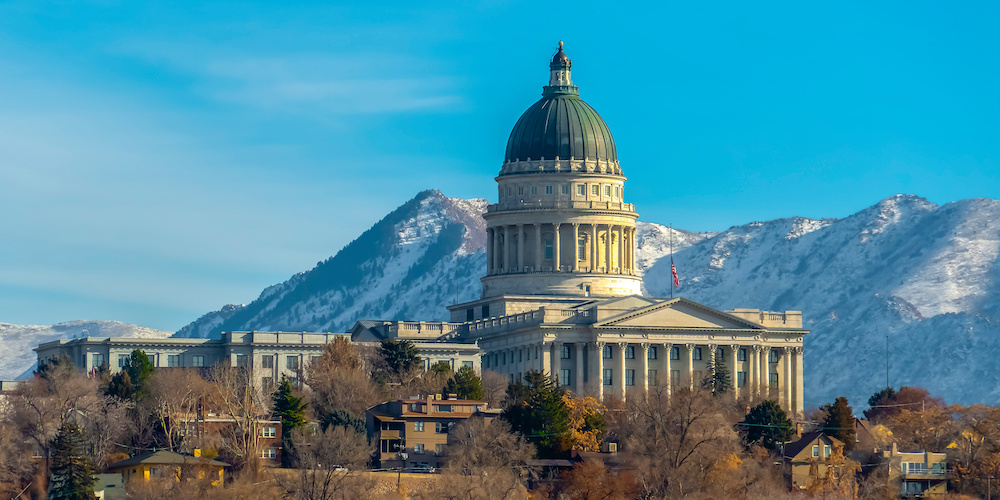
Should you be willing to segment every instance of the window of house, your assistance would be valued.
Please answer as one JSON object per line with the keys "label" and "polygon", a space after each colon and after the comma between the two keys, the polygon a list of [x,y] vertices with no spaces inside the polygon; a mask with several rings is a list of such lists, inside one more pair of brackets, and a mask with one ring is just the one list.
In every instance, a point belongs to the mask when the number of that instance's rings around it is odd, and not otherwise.
{"label": "window of house", "polygon": [[613,370],[607,368],[603,370],[603,385],[608,386],[612,385]]}
{"label": "window of house", "polygon": [[545,193],[546,195],[550,195],[553,194],[553,186],[549,185],[546,185],[545,188]]}
{"label": "window of house", "polygon": [[474,366],[474,365],[473,361],[462,361],[462,366],[467,367],[473,368]]}
{"label": "window of house", "polygon": [[179,367],[180,365],[180,355],[168,355],[167,358],[167,366],[170,367]]}
{"label": "window of house", "polygon": [[625,356],[625,359],[635,359],[635,351],[634,346],[630,345],[626,347],[624,352]]}
{"label": "window of house", "polygon": [[553,241],[552,239],[546,239],[544,243],[544,259],[553,259],[554,252]]}
{"label": "window of house", "polygon": [[602,351],[602,355],[603,359],[612,359],[612,349],[610,345],[605,345]]}
{"label": "window of house", "polygon": [[413,423],[414,427],[414,431],[419,432],[423,432],[425,429],[425,422],[423,421],[416,421]]}
{"label": "window of house", "polygon": [[585,185],[583,184],[578,184],[577,187],[577,195],[581,196],[585,196]]}
{"label": "window of house", "polygon": [[647,355],[647,359],[652,360],[656,360],[657,358],[657,347],[655,346],[651,346],[648,348]]}
{"label": "window of house", "polygon": [[261,359],[262,362],[261,367],[267,369],[272,369],[274,365],[274,360],[273,356],[268,355],[264,355]]}
{"label": "window of house", "polygon": [[768,362],[771,363],[777,363],[779,360],[778,351],[775,349],[770,349],[768,353]]}
{"label": "window of house", "polygon": [[571,381],[572,381],[571,376],[571,369],[560,369],[560,381],[561,385],[570,385]]}
{"label": "window of house", "polygon": [[196,355],[192,356],[192,366],[197,367],[204,367],[205,365],[205,359],[204,355]]}
{"label": "window of house", "polygon": [[561,188],[561,194],[565,195],[569,195],[570,191],[570,186],[568,185],[562,185]]}
{"label": "window of house", "polygon": [[131,355],[123,354],[119,354],[118,357],[118,367],[120,368],[125,367],[128,363],[130,356]]}
{"label": "window of house", "polygon": [[[237,354],[236,357],[236,366],[239,367],[245,367],[247,363],[247,355],[243,354]],[[318,361],[318,356],[317,359]]]}
{"label": "window of house", "polygon": [[536,185],[532,185],[531,187],[530,185],[530,194],[535,195],[537,195],[537,187]]}
{"label": "window of house", "polygon": [[670,359],[673,360],[679,360],[680,358],[680,348],[678,347],[671,347],[670,352]]}
{"label": "window of house", "polygon": [[454,410],[453,409],[452,405],[435,405],[434,407],[434,411],[439,412],[451,412]]}
{"label": "window of house", "polygon": [[693,360],[702,360],[702,348],[700,347],[694,347],[692,356]]}
{"label": "window of house", "polygon": [[812,448],[812,455],[814,458],[818,458],[819,456],[819,445],[813,445]]}
{"label": "window of house", "polygon": [[635,369],[625,369],[625,382],[626,386],[635,386]]}
{"label": "window of house", "polygon": [[724,350],[723,348],[717,348],[716,353],[716,360],[719,361],[724,361],[725,357]]}
{"label": "window of house", "polygon": [[592,195],[595,196],[599,196],[600,194],[600,185],[596,184],[592,185]]}
{"label": "window of house", "polygon": [[[829,445],[824,445],[824,458],[828,458],[830,456],[831,452],[831,446]],[[923,465],[925,464],[921,464],[919,465]]]}
{"label": "window of house", "polygon": [[648,385],[652,386],[656,386],[657,384],[657,370],[653,369],[649,369],[647,373],[647,377]]}
{"label": "window of house", "polygon": [[104,366],[105,359],[103,354],[98,354],[94,353],[92,357],[93,365],[95,367],[99,367]]}
{"label": "window of house", "polygon": [[770,387],[777,387],[778,385],[778,374],[776,373],[769,373],[768,376],[768,382]]}
{"label": "window of house", "polygon": [[747,377],[747,372],[743,371],[741,371],[737,373],[737,387],[744,387],[746,383]]}
{"label": "window of house", "polygon": [[425,450],[424,449],[424,444],[414,444],[413,449],[413,453],[416,454],[424,454]]}
{"label": "window of house", "polygon": [[611,196],[611,187],[610,185],[606,185],[604,186],[605,196],[610,198]]}
{"label": "window of house", "polygon": [[261,458],[268,459],[277,459],[277,448],[266,448],[261,451]]}
{"label": "window of house", "polygon": [[442,433],[446,434],[451,430],[454,424],[453,422],[435,422],[435,433]]}
{"label": "window of house", "polygon": [[261,433],[262,437],[268,438],[272,438],[276,437],[276,432],[277,428],[273,426],[266,426],[261,429]]}
{"label": "window of house", "polygon": [[297,370],[299,366],[299,360],[297,356],[286,356],[286,368],[289,370]]}
{"label": "window of house", "polygon": [[741,348],[737,350],[737,360],[740,361],[746,361],[747,359],[747,349],[745,348]]}
{"label": "window of house", "polygon": [[561,347],[560,352],[561,350],[560,358],[563,359],[571,359],[571,348],[569,345],[563,344]]}
{"label": "window of house", "polygon": [[434,454],[439,456],[443,454],[445,445],[438,443],[440,444],[435,444],[435,450]]}

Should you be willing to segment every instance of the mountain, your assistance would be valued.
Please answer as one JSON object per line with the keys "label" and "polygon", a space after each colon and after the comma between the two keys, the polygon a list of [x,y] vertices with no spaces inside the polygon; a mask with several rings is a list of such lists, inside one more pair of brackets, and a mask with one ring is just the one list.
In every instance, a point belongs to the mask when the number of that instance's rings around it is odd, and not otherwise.
{"label": "mountain", "polygon": [[92,320],[94,321],[73,321],[50,325],[18,325],[0,322],[0,344],[3,348],[0,352],[0,379],[9,380],[29,375],[36,361],[35,353],[31,350],[42,343],[55,340],[88,337],[125,337],[148,338],[166,338],[172,333],[120,322]]}
{"label": "mountain", "polygon": [[[736,226],[724,231],[700,233],[683,231],[648,222],[638,223],[637,260],[648,295],[668,296],[670,239],[682,286],[674,293],[722,310],[739,307],[803,311],[807,327],[813,331],[805,338],[805,406],[817,406],[843,394],[861,411],[870,395],[885,386],[885,346],[889,336],[891,385],[920,385],[954,403],[993,402],[1000,398],[1000,375],[993,371],[993,359],[1000,351],[1000,314],[998,254],[1000,250],[1000,202],[990,199],[962,200],[939,206],[916,196],[897,195],[843,219],[788,218]],[[254,302],[209,313],[179,331],[176,336],[208,337],[227,330],[344,331],[358,319],[447,320],[446,304],[477,298],[481,290],[478,280],[485,268],[485,224],[480,216],[488,202],[447,198],[437,191],[425,191],[393,212],[331,258],[285,282],[267,288]]]}

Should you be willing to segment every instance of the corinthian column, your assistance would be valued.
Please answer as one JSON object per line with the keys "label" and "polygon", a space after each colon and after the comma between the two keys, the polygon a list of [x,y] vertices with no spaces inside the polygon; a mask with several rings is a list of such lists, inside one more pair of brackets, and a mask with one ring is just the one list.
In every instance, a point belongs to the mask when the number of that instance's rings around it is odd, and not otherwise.
{"label": "corinthian column", "polygon": [[597,388],[596,393],[598,399],[603,400],[603,389],[604,385],[603,378],[604,367],[603,362],[603,351],[605,343],[603,342],[594,342],[595,352],[595,363],[597,368],[597,372],[595,378]]}
{"label": "corinthian column", "polygon": [[522,272],[525,266],[524,255],[525,238],[524,231],[524,224],[517,224],[518,237],[517,258],[517,272]]}
{"label": "corinthian column", "polygon": [[504,225],[503,254],[503,268],[504,272],[509,272],[510,264],[510,229],[509,225]]}
{"label": "corinthian column", "polygon": [[612,271],[611,267],[612,263],[612,234],[613,226],[609,224],[607,225],[606,240],[606,244],[605,259],[606,263],[605,270],[606,273],[611,273]]}
{"label": "corinthian column", "polygon": [[560,232],[561,223],[553,223],[554,231],[554,235],[553,233],[554,243],[554,248],[553,261],[554,265],[553,270],[556,272],[560,271],[560,256],[561,252],[560,239],[561,241]]}
{"label": "corinthian column", "polygon": [[571,270],[575,272],[579,270],[579,223],[572,223],[573,231],[573,239],[571,243],[572,253],[572,259]]}
{"label": "corinthian column", "polygon": [[534,271],[539,273],[542,269],[544,260],[542,236],[542,224],[538,223],[534,225],[536,230],[536,246],[534,264]]}
{"label": "corinthian column", "polygon": [[618,255],[618,259],[617,266],[619,274],[625,274],[625,269],[626,265],[625,260],[624,235],[625,230],[625,226],[619,226],[619,230],[617,233]]}
{"label": "corinthian column", "polygon": [[591,224],[592,228],[592,240],[591,244],[592,250],[590,262],[590,273],[597,273],[598,263],[598,224]]}
{"label": "corinthian column", "polygon": [[617,344],[618,350],[618,357],[616,361],[617,367],[616,372],[617,372],[615,381],[617,381],[616,390],[623,401],[626,399],[625,360],[625,351],[628,345],[628,342],[620,342]]}
{"label": "corinthian column", "polygon": [[642,391],[642,395],[648,394],[649,380],[649,362],[648,360],[650,343],[645,342],[640,344],[641,350],[641,367]]}
{"label": "corinthian column", "polygon": [[494,232],[492,228],[487,228],[487,243],[486,247],[487,251],[487,274],[489,275],[493,274],[493,266],[494,252],[493,248],[494,242]]}
{"label": "corinthian column", "polygon": [[792,347],[784,347],[782,355],[782,364],[784,371],[783,378],[780,382],[783,397],[783,401],[787,411],[794,416],[794,409],[792,406],[792,382],[791,369]]}

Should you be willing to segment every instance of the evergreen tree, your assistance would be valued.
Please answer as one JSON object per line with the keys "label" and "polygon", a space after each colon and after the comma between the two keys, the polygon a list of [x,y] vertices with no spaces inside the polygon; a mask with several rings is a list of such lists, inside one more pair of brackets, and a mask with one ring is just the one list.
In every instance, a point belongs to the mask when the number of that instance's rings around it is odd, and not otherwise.
{"label": "evergreen tree", "polygon": [[149,395],[148,380],[153,374],[154,366],[144,351],[136,349],[131,353],[125,365],[111,379],[105,390],[106,395],[115,396],[121,399],[131,399],[135,401],[141,401]]}
{"label": "evergreen tree", "polygon": [[407,372],[420,366],[421,362],[418,349],[410,340],[385,339],[381,341],[380,350],[383,359],[390,374],[398,376]]}
{"label": "evergreen tree", "polygon": [[714,396],[719,397],[729,394],[731,394],[733,386],[732,380],[732,376],[725,364],[725,363],[708,364],[708,369],[709,375],[704,378],[702,382],[702,388],[711,392]]}
{"label": "evergreen tree", "polygon": [[513,430],[522,434],[537,446],[540,457],[552,458],[564,456],[569,450],[571,441],[569,431],[570,411],[562,397],[565,391],[554,383],[552,379],[540,372],[534,370],[525,374],[524,379],[508,386],[507,395],[505,402],[506,409],[501,413],[501,417],[508,422]]}
{"label": "evergreen tree", "polygon": [[303,402],[303,398],[295,396],[290,381],[284,375],[281,382],[272,397],[274,405],[274,415],[282,421],[282,446],[283,452],[281,457],[282,467],[290,467],[294,461],[295,450],[291,437],[293,430],[302,426],[306,423],[305,410],[309,404]]}
{"label": "evergreen tree", "polygon": [[320,424],[323,431],[327,431],[331,427],[344,427],[349,430],[352,430],[360,434],[366,434],[365,422],[363,418],[354,415],[344,410],[336,410],[321,419]]}
{"label": "evergreen tree", "polygon": [[75,500],[92,500],[94,496],[94,472],[93,467],[89,460],[84,454],[84,440],[80,428],[71,420],[67,420],[61,427],[53,445],[51,471],[52,475],[48,499]]}
{"label": "evergreen tree", "polygon": [[845,451],[853,450],[855,442],[855,436],[854,419],[852,407],[848,405],[848,400],[844,397],[838,397],[833,405],[823,407],[828,413],[823,425],[823,431],[828,435],[837,438],[845,443]]}
{"label": "evergreen tree", "polygon": [[773,451],[778,445],[791,439],[794,434],[792,424],[784,410],[774,401],[767,400],[752,408],[745,418],[736,426],[741,430],[746,446],[758,444]]}
{"label": "evergreen tree", "polygon": [[445,386],[442,390],[442,394],[457,394],[460,399],[481,400],[485,397],[482,381],[476,374],[472,367],[468,366],[462,366],[447,382]]}
{"label": "evergreen tree", "polygon": [[891,406],[896,402],[897,392],[891,387],[887,387],[873,394],[868,401],[869,409],[864,411],[865,418],[873,422],[881,421],[883,417],[890,416],[895,407]]}

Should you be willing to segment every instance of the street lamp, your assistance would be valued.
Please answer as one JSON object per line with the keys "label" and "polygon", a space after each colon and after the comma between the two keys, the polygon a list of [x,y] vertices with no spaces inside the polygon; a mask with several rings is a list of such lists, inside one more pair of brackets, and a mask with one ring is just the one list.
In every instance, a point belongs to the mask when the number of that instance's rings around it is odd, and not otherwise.
{"label": "street lamp", "polygon": [[[398,468],[397,483],[397,491],[400,484],[401,472],[406,460],[408,456],[406,452],[402,451],[397,454],[398,459],[401,461],[400,467]],[[401,449],[405,450],[405,447]]]}

